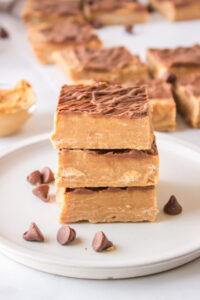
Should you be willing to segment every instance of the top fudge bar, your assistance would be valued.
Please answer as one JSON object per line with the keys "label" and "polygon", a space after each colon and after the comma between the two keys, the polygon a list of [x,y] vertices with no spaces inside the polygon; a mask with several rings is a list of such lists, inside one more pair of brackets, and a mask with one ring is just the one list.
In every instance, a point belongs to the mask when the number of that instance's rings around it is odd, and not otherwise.
{"label": "top fudge bar", "polygon": [[81,4],[81,0],[28,0],[25,5],[23,9],[22,16],[25,22],[29,22],[50,21],[57,21],[61,19],[64,19],[68,17],[74,17],[82,19]]}
{"label": "top fudge bar", "polygon": [[98,22],[104,25],[117,25],[124,24],[126,25],[138,23],[142,23],[146,22],[147,16],[148,14],[146,6],[140,3],[135,0],[84,0],[84,14],[86,18],[90,21],[94,22]]}
{"label": "top fudge bar", "polygon": [[51,138],[55,148],[82,149],[136,149],[140,150],[150,149],[153,141],[153,133],[149,109],[149,105],[145,88],[141,87],[122,87],[121,85],[104,83],[98,83],[91,85],[64,85],[61,90],[55,117],[55,126]]}
{"label": "top fudge bar", "polygon": [[150,2],[151,6],[162,13],[165,17],[171,21],[176,21],[187,20],[196,19],[200,18],[200,1],[198,0],[150,0]]}
{"label": "top fudge bar", "polygon": [[169,71],[173,73],[178,76],[183,76],[195,74],[200,72],[200,45],[195,45],[192,47],[180,47],[173,49],[147,49],[147,60],[149,71],[154,78],[159,78],[163,76],[166,71]]}

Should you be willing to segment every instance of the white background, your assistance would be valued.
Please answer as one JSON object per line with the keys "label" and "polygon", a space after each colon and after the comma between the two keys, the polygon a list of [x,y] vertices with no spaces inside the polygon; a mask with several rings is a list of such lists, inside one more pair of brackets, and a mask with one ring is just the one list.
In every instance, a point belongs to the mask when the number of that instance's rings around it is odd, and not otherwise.
{"label": "white background", "polygon": [[[94,281],[66,278],[47,274],[24,267],[0,255],[0,299],[71,299],[112,299],[110,298],[120,299],[200,299],[200,259],[175,270],[148,277],[124,280],[110,281]],[[0,14],[0,25],[3,25],[9,31],[10,36],[9,40],[0,40],[0,88],[4,88],[11,87],[15,82],[21,78],[28,80],[32,85],[36,95],[37,104],[37,108],[33,117],[19,133],[11,137],[0,139],[0,150],[10,144],[30,136],[51,131],[53,124],[53,113],[55,108],[60,85],[66,81],[61,71],[54,66],[40,66],[34,58],[27,42],[24,28],[22,23],[17,16],[17,14],[11,15]],[[189,45],[196,43],[200,43],[200,21],[181,22],[171,24],[157,14],[153,14],[150,19],[148,24],[134,26],[135,35],[130,35],[125,32],[123,27],[109,27],[99,30],[99,35],[106,47],[117,45],[125,45],[134,53],[139,54],[144,61],[145,57],[145,49],[149,47],[171,47]],[[178,122],[177,131],[170,134],[200,145],[200,130],[191,129],[178,117]],[[12,223],[10,219],[7,226],[12,226]]]}

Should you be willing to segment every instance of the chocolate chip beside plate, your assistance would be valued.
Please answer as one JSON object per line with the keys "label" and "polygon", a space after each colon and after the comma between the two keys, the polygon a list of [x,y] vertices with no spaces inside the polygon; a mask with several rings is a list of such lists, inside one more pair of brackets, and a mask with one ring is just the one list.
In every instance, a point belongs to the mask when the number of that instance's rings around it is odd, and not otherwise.
{"label": "chocolate chip beside plate", "polygon": [[93,249],[98,252],[100,252],[109,248],[113,246],[113,243],[107,239],[106,234],[105,236],[104,232],[100,231],[96,233],[93,240],[92,245]]}
{"label": "chocolate chip beside plate", "polygon": [[29,241],[37,241],[42,242],[44,241],[44,237],[41,232],[37,226],[34,222],[32,222],[28,230],[29,231],[26,231],[23,235],[24,240]]}
{"label": "chocolate chip beside plate", "polygon": [[40,171],[36,170],[37,171],[34,171],[27,176],[27,181],[34,185],[39,184],[43,183],[42,182],[42,177]]}
{"label": "chocolate chip beside plate", "polygon": [[167,214],[172,215],[176,215],[181,213],[182,212],[182,208],[180,204],[178,202],[175,196],[173,195],[172,195],[169,200],[164,207],[164,212]]}
{"label": "chocolate chip beside plate", "polygon": [[133,25],[126,25],[125,27],[125,31],[130,34],[133,34]]}
{"label": "chocolate chip beside plate", "polygon": [[54,181],[54,175],[52,171],[49,167],[44,167],[41,172],[42,180],[42,182],[46,184],[51,182]]}
{"label": "chocolate chip beside plate", "polygon": [[66,245],[73,241],[76,237],[76,233],[74,229],[67,225],[62,225],[60,229],[58,230],[57,235],[57,239],[58,243],[60,243],[62,245]]}
{"label": "chocolate chip beside plate", "polygon": [[1,27],[0,30],[0,37],[3,38],[8,38],[9,36],[8,32],[4,29],[6,28]]}
{"label": "chocolate chip beside plate", "polygon": [[167,82],[167,83],[171,83],[171,84],[175,83],[176,79],[177,79],[175,74],[169,71],[166,71],[163,76],[163,80]]}
{"label": "chocolate chip beside plate", "polygon": [[50,201],[50,197],[48,193],[49,191],[49,185],[47,184],[40,184],[36,186],[32,191],[32,193],[43,201],[45,202],[49,202]]}

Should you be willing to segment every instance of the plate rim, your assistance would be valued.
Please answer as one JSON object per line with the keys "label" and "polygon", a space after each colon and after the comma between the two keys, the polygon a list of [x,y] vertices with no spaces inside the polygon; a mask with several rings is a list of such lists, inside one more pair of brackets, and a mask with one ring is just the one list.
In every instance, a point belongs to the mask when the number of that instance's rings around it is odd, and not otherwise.
{"label": "plate rim", "polygon": [[[196,247],[190,251],[185,250],[181,252],[176,256],[170,255],[164,259],[156,259],[144,260],[144,263],[123,262],[111,262],[102,263],[100,260],[99,263],[95,262],[90,262],[89,260],[79,261],[78,262],[74,259],[59,259],[54,255],[50,255],[31,250],[22,246],[18,245],[14,242],[8,240],[0,235],[0,252],[6,255],[6,251],[15,255],[20,256],[24,256],[28,259],[39,262],[60,265],[63,267],[84,268],[93,269],[97,268],[100,269],[108,269],[141,268],[150,267],[162,264],[169,263],[181,259],[187,258],[191,256],[200,257],[200,244]],[[28,146],[42,142],[49,141],[50,132],[30,137],[18,142],[12,144],[0,150],[0,160],[8,155],[12,153]],[[159,133],[155,132],[156,137],[165,142],[168,141],[179,145],[196,152],[200,154],[200,146],[194,144],[173,136],[170,136],[166,133]]]}

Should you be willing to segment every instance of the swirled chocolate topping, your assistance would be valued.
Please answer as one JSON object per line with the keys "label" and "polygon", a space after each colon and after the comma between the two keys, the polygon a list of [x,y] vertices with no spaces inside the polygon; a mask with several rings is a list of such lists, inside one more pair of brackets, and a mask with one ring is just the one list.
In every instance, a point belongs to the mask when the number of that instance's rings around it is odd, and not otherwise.
{"label": "swirled chocolate topping", "polygon": [[167,2],[165,1],[171,2],[173,3],[175,7],[188,6],[186,5],[192,4],[196,2],[199,3],[199,0],[157,0],[160,2]]}
{"label": "swirled chocolate topping", "polygon": [[[131,55],[131,53],[124,47],[114,47],[109,49],[105,49],[97,48],[92,49],[84,47],[79,47],[74,49],[74,53],[82,68],[86,70],[90,70],[99,72],[103,71],[107,71],[118,70],[126,66],[130,63],[135,61],[138,63],[140,62],[138,57],[136,56]],[[67,55],[67,52],[65,52],[65,55]]]}
{"label": "swirled chocolate topping", "polygon": [[72,193],[81,194],[99,192],[105,191],[108,192],[119,192],[124,190],[128,191],[137,190],[150,190],[156,188],[153,186],[144,186],[139,187],[96,187],[78,188],[67,188],[65,189],[65,193]]}
{"label": "swirled chocolate topping", "polygon": [[150,100],[157,99],[167,99],[172,98],[172,94],[170,85],[163,80],[161,79],[157,79],[155,80],[139,80],[129,83],[125,84],[125,86],[139,86],[145,86],[147,90],[147,94]]}
{"label": "swirled chocolate topping", "polygon": [[32,11],[35,13],[40,13],[45,15],[60,16],[70,16],[75,15],[81,13],[81,1],[79,0],[35,0],[31,2],[32,6]]}
{"label": "swirled chocolate topping", "polygon": [[196,67],[200,67],[200,45],[195,45],[192,47],[180,47],[173,49],[149,49],[148,51],[154,55],[164,66],[171,67],[185,67],[189,66]]}
{"label": "swirled chocolate topping", "polygon": [[148,115],[149,111],[148,101],[145,88],[141,87],[123,87],[117,84],[97,83],[93,85],[64,85],[61,90],[57,108],[58,113],[76,113],[88,114],[92,116],[96,116],[103,115],[107,117],[111,117],[124,118],[129,119],[136,118]]}
{"label": "swirled chocolate topping", "polygon": [[178,79],[177,84],[178,85],[184,86],[186,91],[189,95],[194,95],[192,96],[200,97],[200,74],[198,74],[198,75],[190,77],[186,77],[180,78]]}
{"label": "swirled chocolate topping", "polygon": [[111,12],[118,9],[122,9],[127,8],[129,11],[134,10],[146,10],[145,6],[140,3],[137,2],[137,0],[84,0],[84,4],[89,6],[91,11],[95,12],[104,11],[104,12],[111,11]]}
{"label": "swirled chocolate topping", "polygon": [[45,27],[41,28],[40,32],[43,34],[46,42],[53,43],[74,42],[79,43],[84,42],[88,42],[92,40],[96,40],[98,39],[92,28],[90,24],[74,19],[66,19],[65,21],[54,24],[49,22],[45,24]]}

